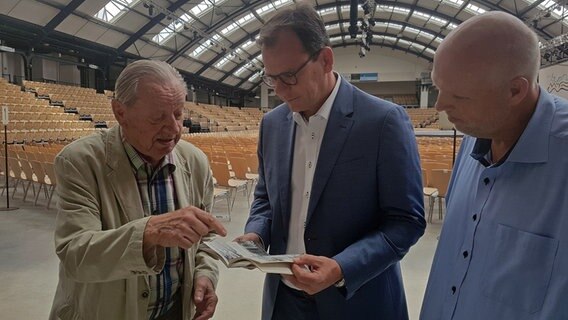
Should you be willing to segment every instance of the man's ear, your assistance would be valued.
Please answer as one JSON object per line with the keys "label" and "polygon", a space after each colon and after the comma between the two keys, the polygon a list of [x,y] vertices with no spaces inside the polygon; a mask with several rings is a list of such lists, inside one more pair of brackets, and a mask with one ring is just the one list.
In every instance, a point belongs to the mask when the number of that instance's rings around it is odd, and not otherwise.
{"label": "man's ear", "polygon": [[516,105],[520,104],[526,97],[529,91],[530,85],[529,81],[525,77],[518,76],[510,81],[510,89],[509,87],[510,92],[511,104]]}
{"label": "man's ear", "polygon": [[112,108],[115,118],[119,124],[119,125],[123,125],[125,117],[125,115],[126,109],[125,111],[126,106],[117,100],[112,98],[111,103]]}
{"label": "man's ear", "polygon": [[324,63],[324,70],[326,73],[331,72],[333,71],[334,59],[333,50],[329,47],[326,47],[322,48],[320,53],[322,60]]}

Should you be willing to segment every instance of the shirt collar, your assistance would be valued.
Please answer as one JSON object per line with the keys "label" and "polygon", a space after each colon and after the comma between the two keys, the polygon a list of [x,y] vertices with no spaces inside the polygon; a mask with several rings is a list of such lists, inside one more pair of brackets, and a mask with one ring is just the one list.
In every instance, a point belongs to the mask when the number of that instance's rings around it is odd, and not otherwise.
{"label": "shirt collar", "polygon": [[[548,142],[551,130],[552,121],[554,117],[554,96],[542,88],[540,88],[540,95],[534,112],[526,127],[516,143],[506,157],[505,161],[524,163],[539,163],[548,161]],[[475,159],[483,163],[483,160],[489,151],[491,144],[491,140],[478,138],[470,155]]]}
{"label": "shirt collar", "polygon": [[[334,71],[334,75],[336,79],[336,82],[334,88],[331,93],[319,109],[317,113],[311,117],[320,117],[328,121],[331,111],[332,107],[338,92],[340,85],[341,81],[341,77]],[[294,120],[297,124],[306,123],[302,116],[299,112],[293,112],[293,116]]]}

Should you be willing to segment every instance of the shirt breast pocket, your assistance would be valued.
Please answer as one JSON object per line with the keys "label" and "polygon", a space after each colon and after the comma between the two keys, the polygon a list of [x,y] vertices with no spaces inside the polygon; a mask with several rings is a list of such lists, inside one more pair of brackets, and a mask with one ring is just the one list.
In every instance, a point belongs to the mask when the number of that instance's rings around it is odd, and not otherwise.
{"label": "shirt breast pocket", "polygon": [[507,226],[499,224],[496,229],[496,241],[488,253],[485,264],[483,292],[486,297],[499,302],[524,311],[530,314],[540,311],[542,308],[551,277],[558,246],[558,240],[520,230]]}

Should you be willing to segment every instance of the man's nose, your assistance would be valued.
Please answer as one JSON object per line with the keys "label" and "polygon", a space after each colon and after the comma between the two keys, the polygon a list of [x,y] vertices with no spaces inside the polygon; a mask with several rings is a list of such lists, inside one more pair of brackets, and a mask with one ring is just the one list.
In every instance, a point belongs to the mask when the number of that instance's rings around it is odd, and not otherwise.
{"label": "man's nose", "polygon": [[164,125],[164,129],[165,127],[168,131],[169,132],[178,133],[180,129],[180,121],[173,115],[167,119]]}
{"label": "man's nose", "polygon": [[444,97],[440,94],[439,94],[436,101],[435,106],[436,110],[439,111],[444,111],[446,110],[448,105]]}
{"label": "man's nose", "polygon": [[290,86],[285,83],[278,78],[274,80],[274,84],[273,88],[277,96],[282,97],[282,95],[281,94],[286,92],[286,91]]}

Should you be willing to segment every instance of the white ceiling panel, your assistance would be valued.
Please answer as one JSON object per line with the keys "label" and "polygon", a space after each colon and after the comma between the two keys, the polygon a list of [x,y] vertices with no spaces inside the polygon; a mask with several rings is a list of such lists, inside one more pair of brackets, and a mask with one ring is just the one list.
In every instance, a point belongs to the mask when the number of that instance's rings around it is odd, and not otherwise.
{"label": "white ceiling panel", "polygon": [[91,22],[89,22],[79,29],[75,35],[81,38],[83,38],[90,41],[95,41],[103,34],[109,29],[107,28]]}
{"label": "white ceiling panel", "polygon": [[154,56],[154,54],[160,50],[159,48],[152,45],[147,45],[140,49],[140,55],[145,58],[150,58]]}
{"label": "white ceiling panel", "polygon": [[84,26],[88,23],[88,21],[84,19],[72,14],[73,15],[70,15],[61,23],[55,28],[56,31],[63,32],[69,34],[74,35]]}
{"label": "white ceiling panel", "polygon": [[84,13],[90,16],[93,16],[109,2],[109,0],[85,0],[77,9],[77,11]]}
{"label": "white ceiling panel", "polygon": [[234,86],[238,84],[238,83],[242,80],[232,76],[229,76],[228,78],[223,81],[225,83],[229,85]]}
{"label": "white ceiling panel", "polygon": [[104,45],[114,48],[118,48],[121,45],[126,41],[128,40],[128,36],[129,35],[109,29],[107,31],[100,36],[97,40],[98,43]]}
{"label": "white ceiling panel", "polygon": [[194,61],[190,61],[192,62],[186,68],[189,72],[193,72],[194,73],[201,69],[203,66],[203,64],[199,62]]}
{"label": "white ceiling panel", "polygon": [[242,88],[246,90],[250,89],[257,83],[254,83],[254,84],[248,81],[247,81],[241,85],[241,89]]}
{"label": "white ceiling panel", "polygon": [[156,59],[164,61],[168,59],[172,54],[170,51],[159,48],[158,49],[158,50],[153,53],[150,57],[153,59]]}
{"label": "white ceiling panel", "polygon": [[204,73],[200,74],[205,77],[210,79],[217,80],[223,76],[225,74],[221,72],[210,68],[211,69],[207,69]]}
{"label": "white ceiling panel", "polygon": [[140,51],[143,47],[147,45],[147,43],[143,41],[139,40],[135,41],[126,51],[133,54],[138,55],[140,55]]}
{"label": "white ceiling panel", "polygon": [[[190,40],[186,37],[176,34],[164,44],[163,45],[173,50],[176,50],[182,47],[187,44]],[[189,34],[186,35],[190,36]]]}
{"label": "white ceiling panel", "polygon": [[146,18],[138,14],[130,13],[132,14],[126,14],[120,17],[116,23],[118,25],[123,29],[127,30],[133,33],[137,32],[140,28],[144,26],[149,20]]}
{"label": "white ceiling panel", "polygon": [[17,4],[20,0],[3,0],[1,1],[0,2],[0,14],[8,15],[11,11]]}
{"label": "white ceiling panel", "polygon": [[54,7],[30,0],[22,0],[16,5],[7,13],[10,17],[22,20],[27,22],[32,23],[39,25],[44,26],[56,16],[60,11]]}
{"label": "white ceiling panel", "polygon": [[52,0],[52,1],[61,5],[66,5],[64,6],[68,5],[71,1],[72,0]]}
{"label": "white ceiling panel", "polygon": [[178,59],[173,63],[171,65],[176,68],[180,69],[184,69],[190,65],[190,63],[187,59],[181,58],[179,59]]}

